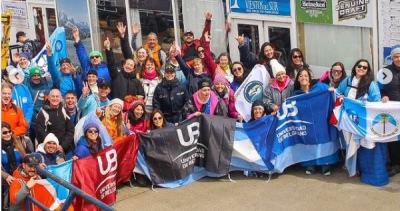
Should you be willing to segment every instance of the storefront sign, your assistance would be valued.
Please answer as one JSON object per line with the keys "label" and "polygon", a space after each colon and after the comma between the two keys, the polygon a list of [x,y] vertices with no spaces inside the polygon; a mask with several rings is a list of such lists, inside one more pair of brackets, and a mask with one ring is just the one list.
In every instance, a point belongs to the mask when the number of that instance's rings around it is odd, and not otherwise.
{"label": "storefront sign", "polygon": [[351,26],[368,27],[372,27],[372,4],[370,0],[335,0],[331,1],[325,0],[316,0],[312,1],[306,0],[296,1],[296,11],[297,21],[301,22],[312,23],[323,23],[337,25]]}
{"label": "storefront sign", "polygon": [[2,4],[2,9],[3,13],[5,10],[11,10],[12,12],[12,27],[15,27],[21,29],[29,29],[29,24],[27,10],[27,4],[24,0],[24,2],[18,2],[12,1],[14,2],[7,1],[3,1]]}
{"label": "storefront sign", "polygon": [[256,1],[250,0],[232,0],[230,1],[231,5],[230,4],[232,13],[233,12],[242,13],[253,13],[269,15],[290,16],[290,0],[260,0]]}

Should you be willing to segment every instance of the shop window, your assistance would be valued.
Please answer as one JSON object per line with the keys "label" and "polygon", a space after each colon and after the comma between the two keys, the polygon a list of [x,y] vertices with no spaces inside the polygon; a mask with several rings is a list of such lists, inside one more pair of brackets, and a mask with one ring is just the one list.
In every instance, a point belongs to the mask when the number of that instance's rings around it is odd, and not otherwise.
{"label": "shop window", "polygon": [[299,24],[299,37],[300,47],[304,52],[307,61],[310,65],[326,67],[331,67],[332,64],[338,61],[343,63],[348,73],[358,59],[366,59],[372,63],[372,29],[368,28],[342,26],[334,25],[312,24],[307,23],[305,24]]}

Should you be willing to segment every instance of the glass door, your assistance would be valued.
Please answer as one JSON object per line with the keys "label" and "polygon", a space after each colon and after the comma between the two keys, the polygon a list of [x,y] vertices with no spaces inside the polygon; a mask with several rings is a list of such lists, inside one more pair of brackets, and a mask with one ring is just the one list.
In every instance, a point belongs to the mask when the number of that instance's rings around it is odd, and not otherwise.
{"label": "glass door", "polygon": [[41,43],[45,44],[46,40],[51,34],[55,29],[57,26],[56,20],[55,9],[51,7],[47,6],[39,5],[33,5],[32,8],[33,20],[35,31],[35,37],[31,38],[32,39],[36,39],[40,41]]}
{"label": "glass door", "polygon": [[268,22],[264,22],[264,29],[266,33],[267,39],[266,41],[270,42],[274,47],[277,52],[278,50],[281,54],[281,58],[286,62],[288,58],[288,55],[291,49],[291,40],[290,25],[286,26],[282,24],[277,26],[277,24],[272,25],[272,24]]}

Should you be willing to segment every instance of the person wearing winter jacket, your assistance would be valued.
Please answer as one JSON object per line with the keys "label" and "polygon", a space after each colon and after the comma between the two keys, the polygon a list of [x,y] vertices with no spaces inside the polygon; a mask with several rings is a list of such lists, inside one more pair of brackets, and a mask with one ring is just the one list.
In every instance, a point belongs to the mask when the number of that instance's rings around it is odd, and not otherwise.
{"label": "person wearing winter jacket", "polygon": [[228,109],[228,116],[235,119],[239,120],[243,120],[242,119],[240,115],[236,110],[235,105],[234,93],[232,89],[230,87],[229,83],[226,78],[222,75],[221,74],[217,74],[214,79],[212,89],[219,98],[223,100],[225,104]]}
{"label": "person wearing winter jacket", "polygon": [[[95,111],[97,107],[103,107],[107,105],[108,103],[107,95],[110,93],[109,86],[104,78],[104,82],[101,87],[97,85],[97,72],[94,70],[89,70],[87,74],[87,82],[84,82],[84,85],[82,89],[82,94],[78,101],[77,107],[78,105],[78,107],[81,112],[81,117],[83,117],[90,113],[90,112]],[[99,99],[103,97],[103,100]]]}
{"label": "person wearing winter jacket", "polygon": [[102,148],[102,142],[101,138],[99,134],[99,126],[93,123],[89,123],[89,124],[84,125],[84,135],[79,138],[81,139],[78,140],[76,149],[74,151],[74,156],[71,158],[74,160],[82,159],[87,157],[90,156],[95,156]]}
{"label": "person wearing winter jacket", "polygon": [[44,164],[45,162],[46,166],[51,165],[57,165],[62,163],[65,162],[65,154],[62,152],[58,151],[59,142],[57,137],[52,133],[49,133],[44,140],[44,142],[38,145],[36,151],[42,155],[44,159]]}
{"label": "person wearing winter jacket", "polygon": [[335,62],[332,66],[331,69],[325,71],[325,73],[321,77],[319,80],[319,81],[328,85],[332,87],[337,88],[339,85],[347,76],[343,63],[339,62]]}
{"label": "person wearing winter jacket", "polygon": [[285,100],[293,95],[293,89],[294,83],[286,74],[286,69],[276,60],[274,59],[270,61],[274,78],[264,91],[263,100],[269,113],[276,114],[281,106],[281,105]]}
{"label": "person wearing winter jacket", "polygon": [[234,77],[233,80],[230,85],[231,89],[235,92],[240,86],[246,78],[248,74],[244,66],[241,62],[237,61],[233,62],[231,70]]}
{"label": "person wearing winter jacket", "polygon": [[88,55],[84,46],[80,39],[79,32],[78,28],[74,28],[72,31],[73,36],[75,40],[74,47],[75,45],[77,55],[83,71],[83,76],[86,76],[88,71],[91,70],[96,70],[98,74],[98,78],[100,79],[104,78],[106,80],[111,84],[112,84],[112,80],[106,63],[103,61],[103,57],[100,51],[96,51],[96,50],[93,51]]}
{"label": "person wearing winter jacket", "polygon": [[198,86],[199,90],[193,94],[191,99],[184,104],[183,111],[183,119],[189,119],[195,116],[199,116],[202,114],[215,115],[227,117],[228,115],[228,110],[223,100],[218,98],[215,93],[211,91],[211,83],[209,79],[206,78],[198,81]]}
{"label": "person wearing winter jacket", "polygon": [[54,61],[55,57],[53,57],[52,48],[50,43],[46,44],[47,56],[48,66],[48,70],[51,76],[53,84],[53,88],[58,88],[60,91],[63,98],[69,90],[73,90],[77,95],[78,99],[80,97],[81,93],[82,79],[80,74],[78,74],[76,68],[73,67],[70,59],[66,58],[59,60],[60,65],[60,69],[58,70],[55,64],[59,61]]}
{"label": "person wearing winter jacket", "polygon": [[158,84],[154,92],[153,101],[153,108],[158,109],[162,111],[167,122],[175,124],[179,123],[182,119],[182,108],[189,98],[186,88],[179,80],[175,78],[176,73],[175,69],[172,65],[168,65],[165,69],[165,74],[160,84]]}
{"label": "person wearing winter jacket", "polygon": [[147,131],[149,123],[145,118],[146,115],[144,101],[141,99],[137,99],[132,102],[131,102],[129,110],[124,114],[124,118],[125,124],[128,129],[133,132],[145,133]]}
{"label": "person wearing winter jacket", "polygon": [[125,27],[120,27],[119,25],[118,29],[120,32],[121,48],[127,48],[131,57],[126,57],[121,70],[119,70],[115,61],[114,54],[110,46],[111,46],[110,42],[107,37],[104,43],[104,47],[106,48],[106,53],[108,70],[110,71],[110,75],[113,81],[112,88],[112,96],[116,98],[123,99],[128,95],[131,95],[139,97],[143,99],[145,95],[144,90],[140,82],[136,77],[135,67],[135,63],[131,55],[132,55],[131,51],[129,47],[129,43],[125,37]]}
{"label": "person wearing winter jacket", "polygon": [[2,83],[1,88],[1,101],[2,105],[1,116],[1,121],[6,122],[10,125],[14,135],[17,136],[21,136],[25,135],[28,130],[28,123],[25,118],[21,109],[12,102],[11,94],[12,92],[13,87],[11,84],[7,83]]}
{"label": "person wearing winter jacket", "polygon": [[36,138],[39,144],[44,142],[45,137],[50,133],[52,133],[58,138],[59,142],[58,151],[60,152],[64,152],[67,160],[72,157],[74,146],[74,142],[73,138],[74,132],[74,125],[62,104],[61,92],[57,89],[52,89],[49,94],[48,100],[38,114],[36,118]]}

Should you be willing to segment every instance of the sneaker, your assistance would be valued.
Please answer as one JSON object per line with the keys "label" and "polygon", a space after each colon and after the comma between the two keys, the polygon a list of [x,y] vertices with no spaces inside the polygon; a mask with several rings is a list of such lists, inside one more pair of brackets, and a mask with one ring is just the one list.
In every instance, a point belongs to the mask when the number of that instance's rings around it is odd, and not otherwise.
{"label": "sneaker", "polygon": [[307,175],[311,175],[315,173],[315,166],[308,166],[306,169],[306,173]]}
{"label": "sneaker", "polygon": [[330,176],[331,175],[330,166],[329,165],[326,165],[322,166],[322,175],[326,176]]}
{"label": "sneaker", "polygon": [[388,176],[391,177],[392,177],[397,174],[400,173],[400,166],[398,165],[395,165],[391,166],[388,170]]}

